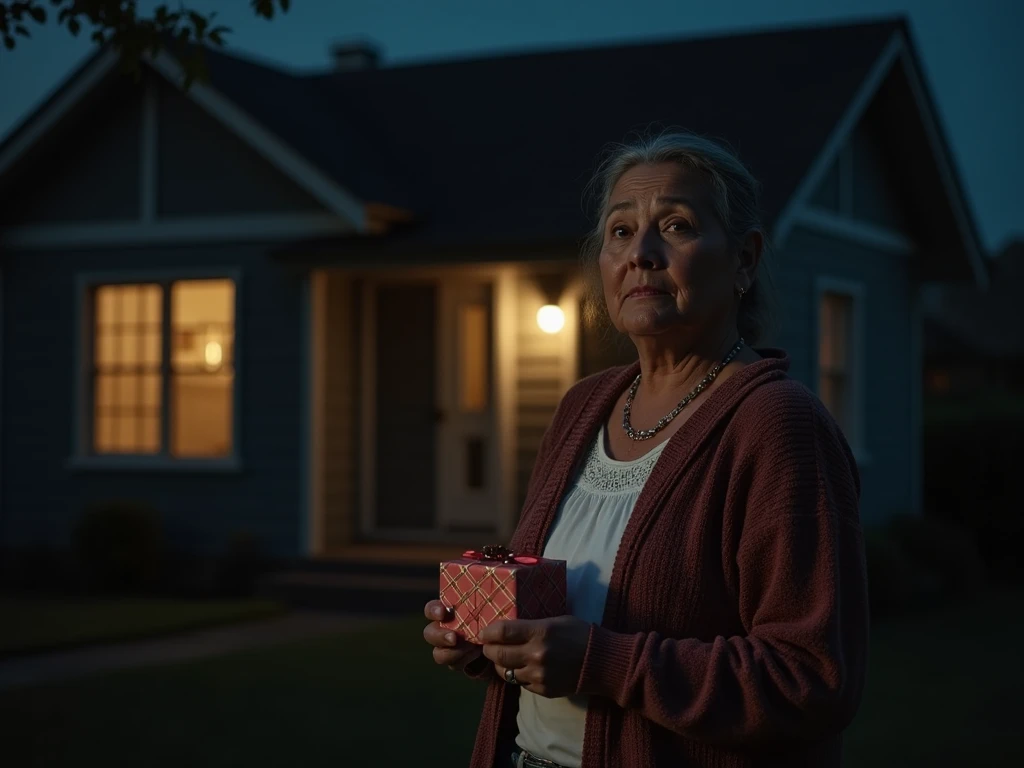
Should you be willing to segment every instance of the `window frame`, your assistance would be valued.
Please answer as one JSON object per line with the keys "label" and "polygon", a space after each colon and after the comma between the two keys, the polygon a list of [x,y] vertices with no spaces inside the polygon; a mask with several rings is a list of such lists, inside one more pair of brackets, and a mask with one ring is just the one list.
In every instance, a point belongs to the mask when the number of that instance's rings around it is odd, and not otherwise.
{"label": "window frame", "polygon": [[813,314],[813,346],[814,374],[813,389],[818,397],[822,398],[821,385],[822,370],[821,359],[821,345],[822,339],[821,312],[825,294],[836,294],[850,298],[852,338],[850,345],[851,358],[850,362],[851,370],[849,378],[852,424],[843,430],[855,458],[859,464],[868,464],[871,459],[866,447],[865,376],[865,322],[866,290],[864,282],[829,276],[819,276],[815,279]]}
{"label": "window frame", "polygon": [[[73,321],[74,357],[72,454],[68,465],[74,469],[160,471],[234,472],[241,471],[241,378],[243,374],[242,340],[244,333],[242,318],[243,285],[241,271],[236,268],[199,267],[170,270],[124,270],[80,273],[76,278]],[[164,291],[162,313],[162,388],[164,395],[161,404],[161,452],[156,454],[97,454],[92,449],[94,410],[93,356],[95,337],[93,296],[96,288],[106,285],[143,284],[160,284]],[[168,351],[171,343],[169,323],[171,310],[170,285],[178,281],[230,279],[235,285],[234,317],[232,412],[232,453],[223,457],[174,458],[167,450],[167,431],[169,427],[169,403],[167,399],[167,381]]]}

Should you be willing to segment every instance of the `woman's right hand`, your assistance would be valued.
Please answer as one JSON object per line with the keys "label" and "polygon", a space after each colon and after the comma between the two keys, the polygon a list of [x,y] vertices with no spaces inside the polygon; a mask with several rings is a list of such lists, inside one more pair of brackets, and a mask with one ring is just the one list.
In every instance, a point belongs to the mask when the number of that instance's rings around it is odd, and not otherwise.
{"label": "woman's right hand", "polygon": [[433,648],[433,658],[437,664],[447,666],[453,670],[462,671],[470,664],[482,656],[482,648],[458,637],[455,633],[440,626],[439,622],[451,620],[451,613],[440,600],[432,600],[425,605],[424,616],[431,621],[423,631],[424,638]]}

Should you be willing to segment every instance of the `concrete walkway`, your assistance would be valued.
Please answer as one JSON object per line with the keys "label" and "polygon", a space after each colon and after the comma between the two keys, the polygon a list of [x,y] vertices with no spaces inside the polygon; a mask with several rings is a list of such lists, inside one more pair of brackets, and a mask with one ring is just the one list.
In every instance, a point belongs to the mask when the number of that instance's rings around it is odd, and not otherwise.
{"label": "concrete walkway", "polygon": [[66,651],[57,651],[0,661],[0,690],[65,681],[114,670],[163,665],[200,659],[247,649],[263,647],[335,633],[355,630],[379,622],[382,618],[317,612],[294,612],[276,618],[184,633],[156,639],[101,645]]}

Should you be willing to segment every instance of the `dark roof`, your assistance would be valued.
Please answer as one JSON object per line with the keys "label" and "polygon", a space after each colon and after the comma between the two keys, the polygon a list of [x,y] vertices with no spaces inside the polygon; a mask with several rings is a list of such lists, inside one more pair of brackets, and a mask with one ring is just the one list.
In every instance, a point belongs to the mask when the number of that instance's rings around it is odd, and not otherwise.
{"label": "dark roof", "polygon": [[728,141],[763,184],[763,209],[769,225],[780,214],[895,31],[905,29],[899,20],[850,25],[810,27],[665,42],[588,48],[341,73],[290,75],[222,53],[209,53],[209,65],[214,86],[363,200],[389,204],[411,210],[422,224],[412,239],[454,244],[515,237],[524,243],[579,237],[588,222],[581,194],[602,148],[638,130],[679,127]]}
{"label": "dark roof", "polygon": [[929,353],[938,356],[955,355],[955,347],[946,347],[946,341],[952,339],[991,359],[1024,359],[1024,314],[1020,309],[1020,295],[1024,280],[1024,239],[1007,245],[989,264],[990,282],[987,289],[981,290],[970,284],[936,286],[928,289],[925,294],[924,309]]}

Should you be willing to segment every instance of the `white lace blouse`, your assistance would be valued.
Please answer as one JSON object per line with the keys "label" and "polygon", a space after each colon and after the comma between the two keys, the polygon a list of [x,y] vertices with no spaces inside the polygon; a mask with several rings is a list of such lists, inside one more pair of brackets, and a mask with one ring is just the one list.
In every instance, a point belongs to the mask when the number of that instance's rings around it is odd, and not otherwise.
{"label": "white lace blouse", "polygon": [[[603,425],[590,449],[588,456],[562,501],[543,553],[547,558],[567,560],[568,612],[586,621],[599,624],[602,620],[610,577],[621,538],[637,499],[666,443],[661,443],[644,456],[632,461],[619,461],[610,459],[605,448],[605,429]],[[580,766],[587,705],[586,697],[547,699],[521,689],[517,741],[519,747],[537,756],[573,768]]]}

